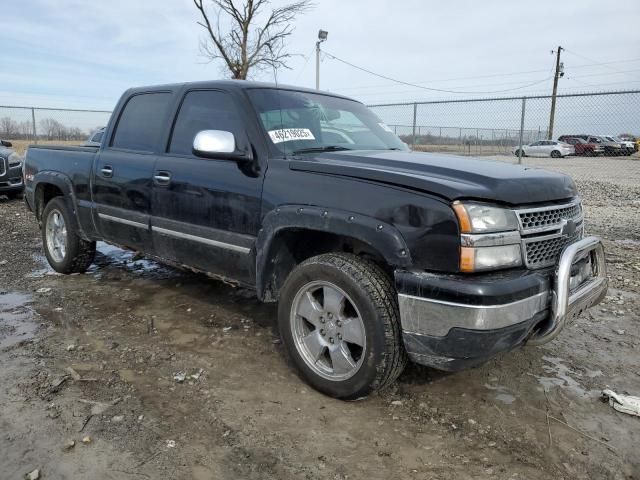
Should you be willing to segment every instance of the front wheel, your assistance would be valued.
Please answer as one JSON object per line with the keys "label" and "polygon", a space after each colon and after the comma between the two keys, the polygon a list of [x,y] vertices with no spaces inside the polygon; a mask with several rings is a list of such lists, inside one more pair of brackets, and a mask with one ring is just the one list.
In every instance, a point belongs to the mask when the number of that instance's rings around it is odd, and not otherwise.
{"label": "front wheel", "polygon": [[555,150],[551,152],[551,157],[554,158],[561,158],[562,156],[561,152],[556,150]]}
{"label": "front wheel", "polygon": [[289,275],[282,289],[278,314],[279,328],[288,355],[302,378],[314,388],[332,397],[349,400],[363,397],[392,383],[404,369],[407,359],[403,344],[396,292],[387,274],[374,263],[351,254],[336,253],[316,256],[301,263]]}
{"label": "front wheel", "polygon": [[515,156],[521,157],[525,157],[526,156],[524,150],[520,149],[519,149],[515,151]]}
{"label": "front wheel", "polygon": [[41,232],[45,254],[50,265],[56,272],[68,274],[85,272],[94,260],[96,248],[96,243],[85,240],[78,235],[75,218],[67,201],[64,197],[56,197],[47,204],[43,212]]}

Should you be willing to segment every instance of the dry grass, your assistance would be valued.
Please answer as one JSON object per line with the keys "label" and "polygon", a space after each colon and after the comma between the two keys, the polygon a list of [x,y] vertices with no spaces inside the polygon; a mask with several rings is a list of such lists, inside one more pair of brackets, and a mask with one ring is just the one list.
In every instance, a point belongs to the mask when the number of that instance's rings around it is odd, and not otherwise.
{"label": "dry grass", "polygon": [[[38,145],[82,145],[84,142],[84,140],[71,140],[67,141],[61,140],[38,140]],[[29,145],[35,144],[34,142],[29,140],[10,140],[13,145],[13,149],[20,154],[24,154]]]}

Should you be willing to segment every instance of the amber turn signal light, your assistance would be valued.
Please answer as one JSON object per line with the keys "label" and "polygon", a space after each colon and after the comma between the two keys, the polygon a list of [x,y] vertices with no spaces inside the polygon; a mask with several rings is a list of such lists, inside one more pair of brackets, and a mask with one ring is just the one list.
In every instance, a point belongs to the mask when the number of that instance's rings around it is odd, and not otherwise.
{"label": "amber turn signal light", "polygon": [[468,214],[465,208],[461,202],[455,201],[452,206],[456,215],[458,219],[461,230],[461,233],[471,233],[472,229],[471,222]]}

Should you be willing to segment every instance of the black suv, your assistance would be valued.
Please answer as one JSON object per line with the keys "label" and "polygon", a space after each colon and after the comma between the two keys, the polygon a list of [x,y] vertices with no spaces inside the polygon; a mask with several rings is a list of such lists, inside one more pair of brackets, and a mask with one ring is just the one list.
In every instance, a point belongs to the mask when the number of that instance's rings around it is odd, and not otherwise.
{"label": "black suv", "polygon": [[12,149],[12,143],[4,140],[0,140],[0,195],[5,195],[11,198],[17,198],[21,196],[24,189],[24,185],[22,177],[22,170],[23,160],[21,156]]}

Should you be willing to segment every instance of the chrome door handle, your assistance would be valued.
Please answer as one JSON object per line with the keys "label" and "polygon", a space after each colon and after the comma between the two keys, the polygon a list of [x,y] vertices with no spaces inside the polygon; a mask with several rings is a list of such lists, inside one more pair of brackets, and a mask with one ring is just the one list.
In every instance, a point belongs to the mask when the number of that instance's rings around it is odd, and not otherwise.
{"label": "chrome door handle", "polygon": [[112,177],[113,173],[113,169],[111,166],[105,165],[101,170],[102,175],[106,177]]}
{"label": "chrome door handle", "polygon": [[167,172],[162,171],[164,172],[158,172],[154,175],[154,179],[156,183],[161,185],[165,185],[169,184],[171,179],[171,175]]}

